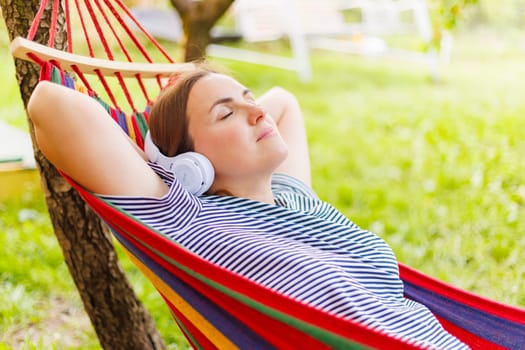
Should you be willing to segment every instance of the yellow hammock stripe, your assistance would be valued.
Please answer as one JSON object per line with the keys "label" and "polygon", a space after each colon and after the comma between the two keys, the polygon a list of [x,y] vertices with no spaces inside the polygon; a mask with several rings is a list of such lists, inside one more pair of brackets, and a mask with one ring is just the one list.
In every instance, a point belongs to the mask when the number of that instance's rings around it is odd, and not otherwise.
{"label": "yellow hammock stripe", "polygon": [[75,85],[75,90],[76,90],[84,94],[88,95],[88,91],[87,88],[84,87],[86,86],[80,85],[75,82],[74,87]]}
{"label": "yellow hammock stripe", "polygon": [[128,130],[128,135],[135,143],[137,142],[136,137],[135,131],[133,125],[131,118],[131,116],[126,114],[126,122]]}
{"label": "yellow hammock stripe", "polygon": [[177,294],[146,266],[126,249],[124,249],[132,261],[146,276],[151,281],[161,294],[168,298],[169,301],[197,328],[205,335],[207,339],[220,349],[240,349],[226,337],[190,305]]}

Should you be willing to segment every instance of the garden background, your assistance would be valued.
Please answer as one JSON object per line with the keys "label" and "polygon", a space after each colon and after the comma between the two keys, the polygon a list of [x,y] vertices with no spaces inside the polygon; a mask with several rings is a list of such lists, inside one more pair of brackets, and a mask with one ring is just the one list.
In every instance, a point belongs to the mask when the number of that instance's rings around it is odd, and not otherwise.
{"label": "garden background", "polygon": [[[457,286],[502,302],[525,307],[525,221],[525,0],[483,0],[464,13],[455,31],[451,63],[443,68],[439,82],[429,79],[427,67],[406,62],[366,58],[316,50],[311,54],[313,77],[311,82],[300,82],[295,73],[245,63],[213,59],[226,67],[242,82],[258,94],[277,84],[296,94],[303,109],[311,152],[313,186],[321,198],[333,204],[360,226],[378,234],[390,244],[400,261]],[[0,349],[100,348],[67,270],[50,224],[37,176],[29,175],[27,180],[0,177]],[[0,20],[0,81],[0,120],[26,131],[27,124],[14,73],[13,61],[8,52],[7,31]],[[185,343],[161,298],[125,257],[121,256],[121,261],[139,297],[150,311],[169,349],[183,347]],[[281,50],[281,45],[268,45],[263,50]],[[177,51],[176,45],[164,43],[170,50]]]}

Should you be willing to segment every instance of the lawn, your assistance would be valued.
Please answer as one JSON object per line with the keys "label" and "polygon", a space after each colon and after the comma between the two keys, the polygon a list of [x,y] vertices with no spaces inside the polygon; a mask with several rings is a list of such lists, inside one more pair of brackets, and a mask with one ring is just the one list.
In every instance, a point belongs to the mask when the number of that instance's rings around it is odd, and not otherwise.
{"label": "lawn", "polygon": [[[313,185],[321,198],[332,203],[361,227],[367,228],[381,236],[390,244],[400,261],[460,287],[506,303],[525,307],[525,261],[523,251],[525,244],[525,223],[522,219],[525,207],[525,80],[525,34],[513,32],[498,33],[485,30],[460,34],[456,38],[451,64],[443,70],[440,83],[432,82],[425,67],[398,61],[373,60],[317,51],[312,56],[314,79],[308,83],[301,83],[294,73],[238,62],[220,61],[257,94],[274,85],[281,85],[297,94],[304,112],[311,153]],[[0,262],[0,349],[23,348],[99,348],[63,259],[46,212],[43,195],[40,190],[27,190],[0,202],[0,245],[3,250]],[[139,296],[153,315],[166,342],[172,349],[184,344],[166,308],[160,298],[126,258],[122,257],[122,262]],[[0,119],[22,128],[27,128],[21,101],[19,97],[11,59],[6,50],[1,50],[0,78],[5,82],[0,97]],[[0,45],[7,46],[6,30],[0,26]]]}

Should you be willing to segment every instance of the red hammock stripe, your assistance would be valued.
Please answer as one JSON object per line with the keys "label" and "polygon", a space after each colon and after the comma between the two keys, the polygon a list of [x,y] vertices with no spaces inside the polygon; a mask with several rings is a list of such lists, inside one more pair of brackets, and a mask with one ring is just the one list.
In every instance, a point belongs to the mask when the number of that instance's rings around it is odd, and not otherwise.
{"label": "red hammock stripe", "polygon": [[122,76],[119,72],[115,73],[115,74],[124,94],[127,101],[130,107],[133,112],[137,112],[137,110],[133,102],[133,100],[129,91]]}
{"label": "red hammock stripe", "polygon": [[[225,294],[176,268],[158,255],[149,250],[142,244],[136,241],[127,233],[125,228],[121,227],[117,229],[121,237],[125,238],[127,242],[134,242],[132,245],[141,251],[135,251],[135,256],[141,252],[168,271],[171,275],[176,276],[206,296],[215,304],[221,307],[230,314],[255,329],[254,330],[279,348],[287,348],[287,344],[294,343],[298,348],[302,348],[300,337],[294,338],[293,342],[289,342],[289,337],[293,338],[297,331],[285,324],[280,323],[275,326],[275,320],[270,319],[265,315],[259,313],[252,309],[248,308],[231,297]],[[318,343],[314,348],[321,349],[326,347],[322,343]],[[312,342],[306,342],[311,345],[318,342],[311,339]],[[155,271],[155,276],[159,275],[160,271]]]}
{"label": "red hammock stripe", "polygon": [[133,33],[129,27],[130,26],[127,26],[122,18],[115,9],[112,4],[108,1],[106,1],[107,6],[109,7],[111,11],[115,16],[115,17],[119,22],[124,30],[125,30],[129,37],[133,42],[138,50],[142,53],[143,56],[147,61],[148,62],[152,63],[153,61],[151,57],[145,48],[140,42],[136,36]]}
{"label": "red hammock stripe", "polygon": [[[66,23],[66,27],[67,33],[72,33],[71,23],[70,6],[69,0],[64,0],[65,13]],[[73,44],[72,35],[70,34],[71,35],[67,35],[68,48],[67,49],[68,52],[71,53],[73,52]]]}
{"label": "red hammock stripe", "polygon": [[[133,61],[129,52],[123,44],[121,39],[117,33],[114,27],[109,20],[107,15],[101,6],[100,1],[101,0],[95,0],[95,4],[99,10],[106,24],[110,30],[118,44],[120,48],[126,57],[129,62]],[[119,23],[122,24],[121,20]]]}
{"label": "red hammock stripe", "polygon": [[133,129],[134,130],[135,138],[137,145],[140,149],[144,149],[143,137],[142,136],[139,126],[138,126],[136,118],[133,116],[131,116],[131,120]]}
{"label": "red hammock stripe", "polygon": [[90,37],[87,30],[85,21],[81,11],[79,0],[75,0],[76,7],[78,16],[81,24],[82,30],[86,44],[88,48],[90,58],[95,56],[93,47],[91,43]]}
{"label": "red hammock stripe", "polygon": [[56,27],[58,15],[59,6],[59,2],[55,1],[53,3],[52,14],[51,23],[50,25],[48,45],[48,46],[53,48],[56,35]]}
{"label": "red hammock stripe", "polygon": [[28,32],[27,39],[33,41],[37,31],[43,14],[48,2],[48,0],[41,0],[39,8],[35,16],[31,26]]}
{"label": "red hammock stripe", "polygon": [[129,10],[125,4],[120,0],[115,0],[115,1],[121,9],[133,22],[148,39],[170,63],[174,63],[175,61],[171,56],[149,33],[141,24]]}
{"label": "red hammock stripe", "polygon": [[71,67],[75,73],[81,80],[84,85],[89,91],[93,91],[93,90],[90,85],[88,80],[87,80],[85,76],[76,65],[72,65]]}
{"label": "red hammock stripe", "polygon": [[42,67],[43,66],[45,65],[45,62],[41,60],[38,56],[32,53],[29,53],[27,54],[29,58]]}
{"label": "red hammock stripe", "polygon": [[89,0],[85,0],[84,2],[89,13],[91,19],[99,38],[101,42],[107,57],[111,60],[114,60],[114,57],[111,48],[110,48],[105,36],[102,31],[100,24],[91,5],[91,1]]}
{"label": "red hammock stripe", "polygon": [[101,83],[108,96],[111,101],[111,102],[115,108],[120,110],[120,108],[105,78],[100,71],[100,70],[96,69],[95,72]]}

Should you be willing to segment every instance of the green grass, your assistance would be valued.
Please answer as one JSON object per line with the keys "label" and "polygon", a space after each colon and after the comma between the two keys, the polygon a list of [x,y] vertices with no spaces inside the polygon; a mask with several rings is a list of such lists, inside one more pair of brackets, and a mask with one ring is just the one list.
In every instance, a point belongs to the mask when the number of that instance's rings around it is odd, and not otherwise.
{"label": "green grass", "polygon": [[[221,61],[245,84],[258,93],[274,85],[280,85],[296,93],[303,108],[309,136],[314,187],[322,198],[332,203],[359,225],[380,234],[392,247],[400,261],[460,287],[512,305],[525,306],[525,263],[522,250],[525,245],[525,224],[522,219],[525,207],[525,84],[524,45],[513,36],[504,37],[485,32],[460,36],[456,41],[452,64],[444,70],[441,82],[433,83],[429,78],[425,67],[399,62],[366,59],[316,51],[312,57],[314,76],[313,82],[301,83],[294,73],[237,62]],[[0,349],[11,349],[13,335],[20,339],[19,348],[99,348],[93,331],[80,312],[82,306],[64,263],[46,212],[42,193],[38,190],[29,190],[0,204],[0,245],[3,251],[0,261]],[[124,256],[122,262],[138,294],[154,317],[166,343],[175,348],[183,343],[166,307],[151,287]],[[10,57],[1,50],[0,76],[6,82],[0,96],[0,119],[23,128],[27,128]],[[7,36],[1,27],[0,45],[7,44]],[[65,315],[72,318],[64,324],[56,322]],[[49,333],[57,336],[49,341]]]}

